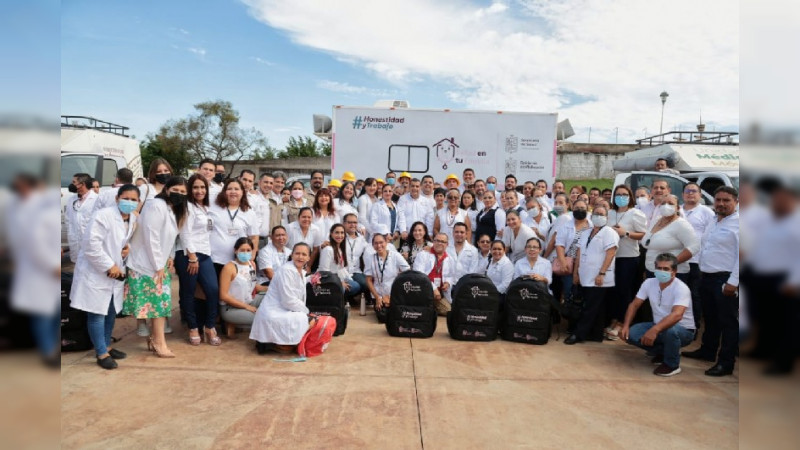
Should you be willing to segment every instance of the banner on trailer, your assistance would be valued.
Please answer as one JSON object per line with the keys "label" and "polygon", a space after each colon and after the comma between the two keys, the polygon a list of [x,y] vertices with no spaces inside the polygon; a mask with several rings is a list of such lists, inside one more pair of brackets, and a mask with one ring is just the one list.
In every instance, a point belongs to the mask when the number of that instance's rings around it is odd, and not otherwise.
{"label": "banner on trailer", "polygon": [[464,168],[473,168],[478,179],[494,174],[501,185],[506,174],[514,174],[519,181],[544,179],[551,185],[555,177],[555,134],[557,119],[557,113],[520,113],[516,112],[396,109],[341,106],[333,109],[333,143],[332,172],[334,177],[340,177],[344,171],[353,171],[358,178],[383,177],[387,171],[408,172],[414,177],[420,178],[427,173],[442,181],[451,172],[461,177]]}

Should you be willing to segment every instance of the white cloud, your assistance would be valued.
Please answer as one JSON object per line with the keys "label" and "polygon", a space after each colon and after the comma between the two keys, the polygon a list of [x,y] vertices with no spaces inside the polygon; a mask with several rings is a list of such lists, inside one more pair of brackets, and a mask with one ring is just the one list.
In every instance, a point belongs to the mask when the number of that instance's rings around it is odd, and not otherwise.
{"label": "white cloud", "polygon": [[395,95],[397,92],[378,89],[369,88],[361,86],[355,86],[345,83],[327,80],[322,80],[317,83],[317,87],[334,92],[351,95],[365,95],[373,97],[389,97]]}
{"label": "white cloud", "polygon": [[[559,112],[562,118],[569,117],[578,134],[592,126],[592,141],[614,141],[614,127],[619,127],[620,142],[640,137],[644,128],[654,135],[658,130],[661,108],[659,94],[663,89],[671,93],[664,112],[664,131],[682,124],[684,130],[696,121],[701,107],[707,122],[719,124],[716,129],[738,127],[739,109],[739,5],[731,1],[654,0],[643,2],[636,0],[568,0],[564,1],[522,0],[509,4],[497,2],[485,7],[456,0],[431,2],[420,0],[365,5],[363,1],[343,0],[332,7],[328,1],[284,2],[273,0],[242,0],[256,19],[286,33],[297,44],[324,51],[400,86],[431,80],[444,87],[447,97],[466,108]],[[328,89],[356,94],[360,88],[341,82],[325,82]]]}
{"label": "white cloud", "polygon": [[268,66],[273,66],[277,65],[273,62],[259,57],[250,57],[250,61],[251,60],[257,63]]}
{"label": "white cloud", "polygon": [[178,30],[181,34],[185,35],[189,35],[190,34],[187,30],[180,28]]}
{"label": "white cloud", "polygon": [[188,51],[196,55],[202,59],[204,59],[206,55],[207,51],[203,48],[195,47],[194,47],[187,48]]}

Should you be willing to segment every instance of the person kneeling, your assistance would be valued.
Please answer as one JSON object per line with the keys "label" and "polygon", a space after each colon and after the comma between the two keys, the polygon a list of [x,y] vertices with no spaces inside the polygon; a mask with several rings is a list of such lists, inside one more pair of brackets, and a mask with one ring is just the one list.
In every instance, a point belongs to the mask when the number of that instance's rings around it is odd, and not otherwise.
{"label": "person kneeling", "polygon": [[[653,373],[660,376],[671,376],[680,373],[680,349],[693,341],[695,333],[691,294],[689,287],[676,277],[678,261],[674,255],[666,253],[658,255],[655,261],[655,278],[648,278],[642,285],[634,300],[627,309],[624,324],[620,332],[620,337],[629,343],[654,353],[653,364],[660,364]],[[649,298],[655,322],[646,322],[630,325],[639,307]]]}
{"label": "person kneeling", "polygon": [[220,274],[220,299],[222,304],[221,315],[226,324],[227,338],[234,338],[235,326],[251,326],[262,297],[255,294],[268,290],[266,286],[257,285],[256,267],[252,260],[254,245],[249,237],[240,237],[234,245],[235,260],[228,263],[224,266]]}

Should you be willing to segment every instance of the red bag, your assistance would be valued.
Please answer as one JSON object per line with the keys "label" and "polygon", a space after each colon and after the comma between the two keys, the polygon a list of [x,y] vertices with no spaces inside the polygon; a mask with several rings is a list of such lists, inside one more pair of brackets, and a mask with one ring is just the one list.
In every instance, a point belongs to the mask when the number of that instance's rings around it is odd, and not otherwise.
{"label": "red bag", "polygon": [[318,316],[315,325],[307,331],[296,348],[300,357],[311,357],[321,355],[327,349],[328,345],[331,341],[336,328],[336,319],[330,316]]}

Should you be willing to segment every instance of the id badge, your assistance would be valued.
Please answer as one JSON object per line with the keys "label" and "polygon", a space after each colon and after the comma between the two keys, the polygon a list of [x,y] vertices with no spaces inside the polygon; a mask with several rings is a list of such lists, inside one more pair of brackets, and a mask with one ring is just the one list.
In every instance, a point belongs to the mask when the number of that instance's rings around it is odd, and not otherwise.
{"label": "id badge", "polygon": [[210,218],[208,218],[207,221],[207,231],[213,231],[213,220]]}
{"label": "id badge", "polygon": [[441,287],[442,286],[442,282],[441,278],[434,278],[433,280],[433,284],[437,287]]}
{"label": "id badge", "polygon": [[235,228],[229,228],[228,231],[229,236],[238,236],[238,230]]}

